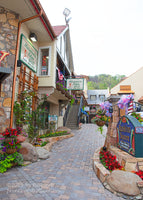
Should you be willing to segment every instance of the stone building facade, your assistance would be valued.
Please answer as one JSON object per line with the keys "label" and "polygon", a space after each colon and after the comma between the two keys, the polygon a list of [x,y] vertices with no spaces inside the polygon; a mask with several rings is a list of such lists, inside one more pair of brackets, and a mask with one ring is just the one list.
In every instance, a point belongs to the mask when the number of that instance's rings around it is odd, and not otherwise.
{"label": "stone building facade", "polygon": [[5,8],[1,7],[0,8],[0,53],[0,57],[2,57],[4,51],[5,52],[9,53],[0,63],[0,67],[8,68],[11,69],[11,73],[6,79],[2,81],[0,80],[0,127],[0,132],[4,131],[6,129],[5,128],[9,127],[10,123],[11,102],[12,94],[13,76],[14,66],[15,56],[16,44],[17,36],[17,32],[19,17],[17,14]]}

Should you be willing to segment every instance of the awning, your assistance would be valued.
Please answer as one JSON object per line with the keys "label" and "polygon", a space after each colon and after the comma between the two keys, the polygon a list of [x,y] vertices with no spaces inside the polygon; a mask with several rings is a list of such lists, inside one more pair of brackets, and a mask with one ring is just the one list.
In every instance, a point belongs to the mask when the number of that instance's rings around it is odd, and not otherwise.
{"label": "awning", "polygon": [[0,67],[0,83],[4,81],[11,73],[11,68]]}
{"label": "awning", "polygon": [[120,92],[119,90],[118,94],[134,94],[135,92],[131,90],[131,85],[120,85]]}

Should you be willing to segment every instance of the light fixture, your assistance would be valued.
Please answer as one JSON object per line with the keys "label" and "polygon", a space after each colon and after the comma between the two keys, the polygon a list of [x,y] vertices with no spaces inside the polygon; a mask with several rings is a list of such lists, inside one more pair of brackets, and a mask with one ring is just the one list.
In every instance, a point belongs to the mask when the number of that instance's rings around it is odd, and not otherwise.
{"label": "light fixture", "polygon": [[63,12],[63,14],[66,16],[64,17],[68,17],[71,12],[68,8],[65,8]]}
{"label": "light fixture", "polygon": [[[68,16],[70,15],[71,11],[67,8],[64,9],[63,14],[65,16],[65,20],[67,25],[71,19],[71,17]],[[69,17],[69,18],[68,18]]]}
{"label": "light fixture", "polygon": [[31,41],[36,42],[37,41],[37,37],[35,33],[30,33],[30,37],[29,35]]}

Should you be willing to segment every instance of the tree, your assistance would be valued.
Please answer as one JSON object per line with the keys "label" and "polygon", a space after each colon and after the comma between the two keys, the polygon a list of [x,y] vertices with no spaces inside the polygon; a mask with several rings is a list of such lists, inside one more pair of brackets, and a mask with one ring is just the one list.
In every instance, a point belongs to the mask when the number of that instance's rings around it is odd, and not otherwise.
{"label": "tree", "polygon": [[88,90],[103,89],[107,89],[107,88],[111,89],[112,88],[116,85],[123,79],[125,78],[125,75],[117,75],[113,76],[106,74],[98,74],[100,75],[90,76],[89,77],[89,81],[87,82]]}

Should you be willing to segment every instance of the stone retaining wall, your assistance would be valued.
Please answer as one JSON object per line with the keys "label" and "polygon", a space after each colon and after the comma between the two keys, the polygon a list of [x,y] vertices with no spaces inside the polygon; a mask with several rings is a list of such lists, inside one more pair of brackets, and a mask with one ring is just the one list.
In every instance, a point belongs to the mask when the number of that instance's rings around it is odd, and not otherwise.
{"label": "stone retaining wall", "polygon": [[[109,177],[110,173],[110,171],[105,168],[101,163],[99,157],[99,153],[100,149],[97,149],[95,153],[94,152],[93,160],[92,165],[93,163],[93,169],[98,178],[102,183],[105,188],[116,195],[126,199],[130,199],[134,200],[139,199],[143,199],[143,181],[136,182],[137,187],[139,188],[140,194],[134,196],[130,196],[120,192],[115,191],[108,183],[107,178]],[[128,155],[124,155],[124,160],[126,156],[127,163],[126,162],[126,166],[128,164],[129,165],[125,167],[129,167],[131,169],[134,169],[131,167],[135,167],[135,165],[134,166],[130,165],[130,167],[128,161],[131,159],[130,154],[129,157],[127,157]],[[121,160],[120,156],[122,157],[122,155],[119,151],[118,154],[116,151],[116,154],[121,155],[119,156],[118,156],[121,162]],[[111,146],[110,149],[113,154],[113,152],[115,153],[115,149],[114,149],[115,147],[114,146],[112,150]],[[137,164],[137,161],[142,161],[139,159],[138,158],[134,164]],[[134,158],[132,158],[134,160],[131,160],[135,162]],[[133,170],[129,170],[131,171]],[[116,149],[117,151],[117,148]],[[118,180],[117,181],[118,183]]]}
{"label": "stone retaining wall", "polygon": [[15,54],[16,46],[17,32],[19,17],[17,14],[9,10],[2,7],[0,7],[0,51],[4,51],[9,53],[9,55],[5,57],[3,61],[0,64],[1,67],[10,68],[11,68],[11,75],[3,81],[1,85],[0,102],[0,132],[2,132],[6,129],[5,128],[9,127],[10,123],[11,102],[12,94],[13,74],[14,68]]}

